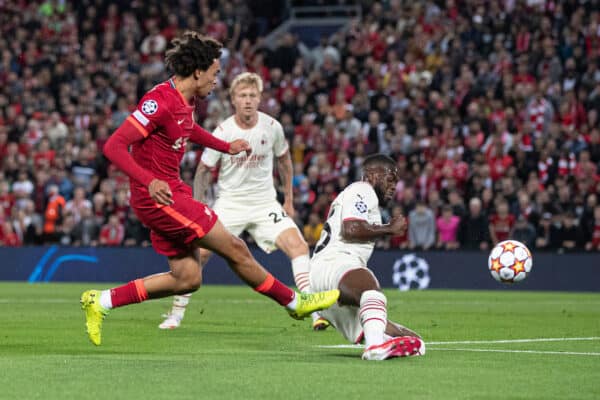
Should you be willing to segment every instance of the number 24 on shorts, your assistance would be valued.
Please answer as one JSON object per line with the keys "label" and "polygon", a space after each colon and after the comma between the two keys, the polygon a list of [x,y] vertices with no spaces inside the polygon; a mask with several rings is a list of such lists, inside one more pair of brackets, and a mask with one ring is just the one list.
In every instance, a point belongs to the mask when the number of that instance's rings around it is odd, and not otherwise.
{"label": "number 24 on shorts", "polygon": [[268,216],[273,218],[273,222],[276,223],[281,222],[283,218],[287,218],[287,214],[283,210],[279,213],[275,212],[270,212],[268,215]]}

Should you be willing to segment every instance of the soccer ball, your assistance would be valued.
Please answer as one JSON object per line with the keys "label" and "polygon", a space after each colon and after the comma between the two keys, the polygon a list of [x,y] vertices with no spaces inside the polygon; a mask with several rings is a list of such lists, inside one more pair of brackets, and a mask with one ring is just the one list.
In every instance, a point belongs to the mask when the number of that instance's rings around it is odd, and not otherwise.
{"label": "soccer ball", "polygon": [[532,266],[532,255],[528,248],[522,243],[515,240],[507,240],[497,244],[492,250],[488,258],[488,267],[491,274],[498,282],[510,284],[524,280],[530,273]]}

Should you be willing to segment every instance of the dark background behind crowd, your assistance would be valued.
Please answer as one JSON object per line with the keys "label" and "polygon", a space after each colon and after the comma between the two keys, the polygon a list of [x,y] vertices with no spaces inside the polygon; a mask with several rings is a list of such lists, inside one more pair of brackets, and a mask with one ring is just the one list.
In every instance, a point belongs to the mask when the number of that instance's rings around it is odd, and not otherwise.
{"label": "dark background behind crowd", "polygon": [[[148,246],[150,237],[128,206],[128,179],[105,160],[101,151],[106,139],[128,115],[144,92],[169,76],[162,59],[170,40],[183,29],[196,29],[225,42],[219,89],[197,109],[198,122],[210,130],[233,112],[226,91],[233,76],[246,70],[260,74],[266,83],[261,109],[279,119],[291,146],[297,221],[311,246],[317,241],[330,204],[338,192],[358,177],[362,158],[377,151],[395,158],[401,175],[393,202],[384,208],[384,219],[403,213],[410,223],[406,234],[377,242],[381,248],[485,249],[509,236],[541,251],[600,251],[599,165],[600,161],[600,5],[598,1],[468,0],[362,2],[362,17],[354,19],[349,26],[310,49],[292,34],[284,34],[272,50],[263,38],[287,17],[286,2],[229,0],[108,2],[102,0],[58,1],[17,1],[0,3],[0,245],[9,246],[48,244],[107,246]],[[202,150],[191,144],[182,164],[182,178],[190,184]],[[301,5],[354,2],[297,1]]]}

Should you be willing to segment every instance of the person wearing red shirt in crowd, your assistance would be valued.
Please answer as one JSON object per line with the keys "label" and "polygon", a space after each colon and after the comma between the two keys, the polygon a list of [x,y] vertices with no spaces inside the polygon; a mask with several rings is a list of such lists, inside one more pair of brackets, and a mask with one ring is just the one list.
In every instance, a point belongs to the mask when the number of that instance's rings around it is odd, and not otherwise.
{"label": "person wearing red shirt in crowd", "polygon": [[[400,234],[396,234],[391,236],[389,240],[389,245],[392,249],[396,248],[403,249],[407,249],[409,245],[408,234],[408,230],[404,230],[404,232]],[[391,219],[395,219],[399,218],[403,215],[403,211],[402,207],[397,205],[392,208]],[[407,225],[409,219],[405,218]]]}
{"label": "person wearing red shirt in crowd", "polygon": [[254,259],[245,242],[226,230],[212,209],[193,198],[191,188],[180,179],[180,165],[188,140],[225,153],[234,154],[252,152],[248,142],[242,139],[226,142],[215,137],[194,122],[193,114],[195,98],[204,98],[214,89],[220,68],[221,43],[193,31],[187,31],[172,41],[172,46],[166,53],[165,65],[175,72],[172,78],[156,86],[143,96],[136,109],[119,127],[105,144],[104,151],[107,158],[130,177],[131,207],[142,223],[150,228],[152,245],[157,252],[168,257],[169,272],[148,276],[108,290],[88,290],[81,295],[81,304],[85,314],[88,337],[93,344],[100,345],[102,324],[110,309],[147,300],[196,291],[201,286],[202,274],[199,252],[201,247],[212,251],[225,258],[232,270],[245,282],[258,292],[271,298],[286,308],[292,317],[300,319],[334,304],[340,295],[338,290],[312,294],[299,294],[286,286],[270,274]]}
{"label": "person wearing red shirt in crowd", "polygon": [[103,226],[100,231],[99,240],[100,244],[104,246],[120,246],[123,241],[125,232],[123,224],[121,223],[117,214],[112,214],[109,218],[108,223]]}
{"label": "person wearing red shirt in crowd", "polygon": [[489,226],[490,235],[493,245],[508,239],[515,222],[515,216],[509,213],[509,204],[504,200],[502,200],[497,203],[497,212],[489,218],[490,223]]}
{"label": "person wearing red shirt in crowd", "polygon": [[2,181],[0,184],[0,207],[3,208],[4,214],[10,216],[12,208],[15,203],[15,198],[14,194],[10,192],[10,184],[6,181]]}
{"label": "person wearing red shirt in crowd", "polygon": [[491,148],[487,158],[487,161],[490,168],[490,175],[493,181],[497,181],[499,179],[504,176],[509,167],[513,164],[513,160],[511,156],[507,154],[504,154],[504,145],[500,140],[494,141]]}
{"label": "person wearing red shirt in crowd", "polygon": [[2,224],[2,228],[0,231],[0,245],[7,247],[19,247],[23,244],[21,240],[15,231],[10,221],[6,221]]}
{"label": "person wearing red shirt in crowd", "polygon": [[353,98],[356,93],[356,88],[351,84],[349,75],[345,73],[341,73],[338,78],[338,84],[335,88],[331,90],[329,100],[330,106],[336,103],[337,94],[338,92],[342,93],[344,98],[347,103],[351,103]]}

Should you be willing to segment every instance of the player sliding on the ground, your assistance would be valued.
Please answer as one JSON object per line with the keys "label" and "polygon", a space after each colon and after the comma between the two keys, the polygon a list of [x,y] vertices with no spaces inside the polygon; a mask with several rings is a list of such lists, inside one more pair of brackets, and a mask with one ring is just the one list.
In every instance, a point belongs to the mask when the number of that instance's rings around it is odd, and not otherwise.
{"label": "player sliding on the ground", "polygon": [[[252,155],[248,156],[244,153],[236,155],[227,154],[210,149],[205,149],[197,169],[194,181],[194,198],[205,204],[205,192],[209,185],[212,176],[211,169],[219,166],[218,197],[213,209],[226,229],[237,236],[246,230],[263,250],[269,253],[279,248],[290,258],[295,282],[299,290],[304,293],[310,292],[309,279],[310,260],[308,247],[292,218],[295,212],[293,204],[292,177],[293,173],[290,152],[280,123],[268,115],[258,111],[263,85],[262,80],[258,74],[245,72],[235,77],[231,84],[230,91],[231,100],[235,109],[235,114],[227,119],[216,128],[213,136],[226,141],[247,140],[252,148]],[[180,326],[190,295],[175,296],[171,310],[166,319],[158,326],[162,329],[173,329]],[[285,197],[283,206],[277,202],[273,181],[273,169],[274,157],[277,163],[280,180],[283,184]],[[313,329],[320,330],[327,328],[330,323],[313,312]],[[201,248],[201,264],[205,266],[212,252]]]}
{"label": "player sliding on the ground", "polygon": [[[181,181],[179,167],[188,140],[225,153],[234,154],[252,151],[249,142],[241,139],[228,142],[214,137],[195,123],[192,115],[193,103],[198,98],[204,98],[214,89],[220,66],[221,43],[189,30],[173,41],[173,46],[166,54],[166,65],[175,72],[172,78],[158,85],[144,95],[137,108],[105,143],[104,154],[130,177],[131,206],[141,221],[150,228],[153,247],[158,253],[167,255],[170,271],[135,280],[122,286],[103,291],[91,290],[84,292],[80,299],[85,312],[87,332],[92,343],[100,345],[103,319],[110,309],[150,299],[193,292],[198,289],[202,281],[199,248],[206,248],[225,258],[232,269],[242,280],[259,292],[273,299],[286,308],[292,317],[300,319],[335,303],[339,295],[337,290],[314,294],[298,294],[273,277],[254,259],[243,241],[227,231],[219,221],[216,214],[204,204],[193,199],[191,188]],[[131,144],[132,152],[127,151]]]}
{"label": "player sliding on the ground", "polygon": [[387,319],[387,302],[373,273],[366,265],[373,251],[375,239],[387,235],[400,235],[406,230],[406,222],[403,217],[395,218],[388,224],[383,225],[379,208],[393,197],[398,178],[394,160],[387,156],[378,154],[367,157],[363,163],[363,180],[350,185],[341,192],[332,203],[329,214],[311,260],[310,281],[313,290],[339,289],[341,293],[338,304],[320,313],[346,338],[355,344],[365,340],[365,348],[362,358],[366,360],[382,360],[390,358],[417,355],[423,355],[425,351],[424,343],[416,333]]}

